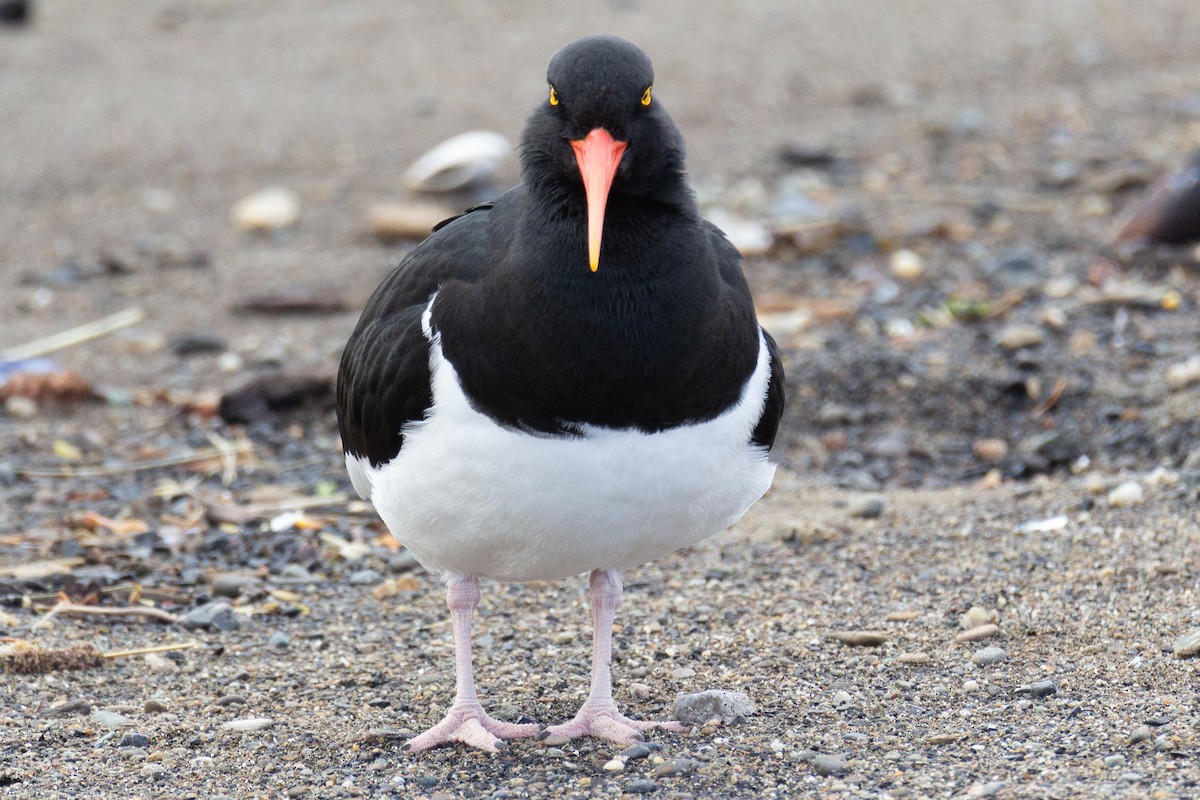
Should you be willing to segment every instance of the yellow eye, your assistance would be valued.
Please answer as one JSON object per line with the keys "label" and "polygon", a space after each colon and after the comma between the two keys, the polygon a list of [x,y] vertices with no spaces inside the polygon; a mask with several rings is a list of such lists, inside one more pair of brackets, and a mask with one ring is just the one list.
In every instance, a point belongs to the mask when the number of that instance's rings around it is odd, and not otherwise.
{"label": "yellow eye", "polygon": [[649,106],[651,102],[651,87],[647,87],[644,92],[642,96],[640,101],[642,106]]}
{"label": "yellow eye", "polygon": [[557,106],[559,103],[559,99],[555,89],[550,86],[549,101],[550,106]]}

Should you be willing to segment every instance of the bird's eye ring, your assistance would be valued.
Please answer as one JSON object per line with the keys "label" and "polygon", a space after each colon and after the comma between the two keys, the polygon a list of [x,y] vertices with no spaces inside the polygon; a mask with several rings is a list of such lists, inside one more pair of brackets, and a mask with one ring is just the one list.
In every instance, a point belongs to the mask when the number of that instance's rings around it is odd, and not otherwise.
{"label": "bird's eye ring", "polygon": [[559,105],[559,99],[556,91],[552,85],[549,92],[549,103],[551,106],[555,106]]}
{"label": "bird's eye ring", "polygon": [[644,92],[641,98],[640,102],[642,106],[649,106],[651,102],[651,87],[647,87]]}

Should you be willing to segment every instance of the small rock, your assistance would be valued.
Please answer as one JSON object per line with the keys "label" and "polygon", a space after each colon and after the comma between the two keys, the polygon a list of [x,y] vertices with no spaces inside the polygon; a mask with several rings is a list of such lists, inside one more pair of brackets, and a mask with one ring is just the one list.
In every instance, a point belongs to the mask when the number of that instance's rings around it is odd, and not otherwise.
{"label": "small rock", "polygon": [[629,689],[631,698],[636,701],[645,701],[651,697],[652,693],[651,687],[643,683],[631,683]]}
{"label": "small rock", "polygon": [[810,762],[815,772],[820,775],[825,776],[841,776],[846,774],[850,771],[850,767],[846,757],[839,755],[818,755]]}
{"label": "small rock", "polygon": [[731,723],[741,718],[754,715],[756,711],[754,704],[746,694],[739,692],[713,689],[700,692],[679,695],[674,703],[673,718],[687,725],[701,725],[712,719],[717,719],[726,724]]}
{"label": "small rock", "polygon": [[921,665],[929,663],[932,659],[929,653],[923,652],[911,652],[899,655],[896,659],[897,663],[913,665]]}
{"label": "small rock", "polygon": [[624,789],[624,794],[648,794],[657,791],[658,787],[656,783],[652,780],[643,778],[632,781]]}
{"label": "small rock", "polygon": [[882,495],[876,494],[864,494],[851,499],[847,504],[847,514],[852,517],[870,519],[879,518],[883,513],[885,506],[885,501]]}
{"label": "small rock", "polygon": [[1148,740],[1153,736],[1149,726],[1143,725],[1137,727],[1130,732],[1129,738],[1130,744],[1136,744]]}
{"label": "small rock", "polygon": [[983,625],[999,623],[999,615],[994,609],[990,609],[976,605],[971,607],[962,617],[960,620],[961,627],[969,630]]}
{"label": "small rock", "polygon": [[354,572],[350,574],[347,580],[350,585],[369,586],[374,586],[381,583],[385,577],[379,572],[370,568],[366,568]]}
{"label": "small rock", "polygon": [[554,634],[552,638],[552,642],[557,645],[564,645],[569,644],[575,639],[574,634],[568,631],[561,631]]}
{"label": "small rock", "polygon": [[368,211],[368,221],[373,233],[381,240],[389,241],[406,239],[421,240],[430,235],[434,227],[454,216],[454,212],[440,205],[427,203],[385,203],[372,206]]}
{"label": "small rock", "polygon": [[676,680],[684,680],[695,676],[696,672],[694,669],[685,667],[672,670],[671,677]]}
{"label": "small rock", "polygon": [[972,656],[972,661],[976,666],[983,667],[998,663],[1006,658],[1007,654],[1002,648],[996,647],[987,647],[976,651]]}
{"label": "small rock", "polygon": [[1048,272],[1046,261],[1030,250],[1020,248],[1003,252],[990,264],[985,269],[988,275],[1001,285],[1009,288],[1026,289],[1038,286],[1044,282]]}
{"label": "small rock", "polygon": [[213,596],[219,597],[238,598],[244,590],[259,583],[257,576],[245,573],[231,572],[233,573],[218,573],[212,579],[210,588]]}
{"label": "small rock", "polygon": [[118,744],[119,747],[125,747],[146,748],[149,744],[149,739],[145,735],[138,732],[130,732],[123,735]]}
{"label": "small rock", "polygon": [[170,341],[171,350],[178,356],[183,357],[206,354],[212,354],[224,352],[227,348],[225,341],[220,337],[214,334],[204,333],[184,333],[172,337]]}
{"label": "small rock", "polygon": [[774,240],[767,227],[760,222],[742,217],[721,209],[709,209],[704,216],[724,232],[729,242],[745,257],[764,255],[769,251]]}
{"label": "small rock", "polygon": [[969,679],[964,682],[962,687],[965,692],[972,693],[979,691],[980,687],[979,682],[972,679]]}
{"label": "small rock", "polygon": [[962,632],[955,636],[955,640],[959,642],[972,642],[990,638],[999,634],[1000,630],[999,626],[994,624],[990,624],[981,625]]}
{"label": "small rock", "polygon": [[836,707],[846,707],[852,704],[853,699],[849,692],[844,690],[840,690],[834,693],[833,700]]}
{"label": "small rock", "polygon": [[627,761],[643,759],[649,756],[651,749],[644,744],[638,743],[627,748],[617,755]]}
{"label": "small rock", "polygon": [[902,280],[913,280],[917,278],[923,273],[924,265],[920,256],[911,250],[901,249],[893,253],[890,259],[890,270],[893,275]]}
{"label": "small rock", "polygon": [[192,610],[181,619],[181,624],[189,630],[202,629],[210,629],[224,631],[236,630],[240,624],[229,603],[223,600],[215,600]]}
{"label": "small rock", "polygon": [[1015,324],[1004,328],[995,337],[996,344],[1007,350],[1014,350],[1039,345],[1045,341],[1045,336],[1039,328]]}
{"label": "small rock", "polygon": [[1180,659],[1196,657],[1200,654],[1200,630],[1195,630],[1180,637],[1173,643],[1173,656]]}
{"label": "small rock", "polygon": [[1114,769],[1124,767],[1126,764],[1126,758],[1119,754],[1112,754],[1104,758],[1104,763],[1106,767]]}
{"label": "small rock", "polygon": [[1144,491],[1141,485],[1135,481],[1129,481],[1119,485],[1108,493],[1107,498],[1109,505],[1120,508],[1129,507],[1140,504],[1144,499]]}
{"label": "small rock", "polygon": [[1008,445],[1003,439],[993,438],[979,439],[973,443],[972,449],[976,456],[982,460],[987,461],[999,461],[1006,457],[1008,453]]}
{"label": "small rock", "polygon": [[690,774],[696,770],[698,766],[698,762],[692,759],[684,758],[669,759],[657,765],[652,772],[653,777],[667,777]]}
{"label": "small rock", "polygon": [[114,729],[125,726],[134,725],[133,720],[117,712],[101,710],[96,710],[91,713],[90,720],[107,728]]}
{"label": "small rock", "polygon": [[561,735],[550,735],[540,741],[543,746],[548,747],[561,747],[572,741],[570,736]]}
{"label": "small rock", "polygon": [[149,699],[144,704],[143,709],[146,713],[155,714],[169,712],[169,707],[165,702],[155,699]]}
{"label": "small rock", "polygon": [[503,135],[489,131],[469,131],[455,136],[442,142],[424,154],[408,168],[404,177],[407,187],[415,191],[428,192],[441,192],[454,191],[486,183],[492,179],[497,169],[512,153],[512,145]]}
{"label": "small rock", "polygon": [[262,717],[254,717],[252,718],[245,718],[228,721],[223,724],[221,728],[241,732],[253,732],[265,729],[273,725],[273,719]]}
{"label": "small rock", "polygon": [[1043,698],[1055,694],[1059,688],[1054,680],[1043,680],[1017,689],[1017,693],[1026,693],[1035,698]]}
{"label": "small rock", "polygon": [[258,191],[243,198],[234,206],[231,215],[233,221],[240,229],[248,231],[270,231],[289,227],[295,224],[300,215],[300,203],[295,194],[285,188],[273,187]]}
{"label": "small rock", "polygon": [[53,704],[44,710],[41,715],[48,718],[63,717],[88,714],[92,711],[90,703],[84,700],[68,700]]}
{"label": "small rock", "polygon": [[625,767],[625,760],[619,757],[614,757],[603,765],[603,769],[610,772],[614,772],[623,771]]}
{"label": "small rock", "polygon": [[1200,381],[1200,355],[1190,357],[1185,361],[1171,366],[1166,370],[1165,378],[1167,385],[1174,388],[1181,388]]}
{"label": "small rock", "polygon": [[964,734],[956,733],[946,733],[944,734],[935,734],[927,737],[926,741],[930,744],[938,745],[952,743],[960,740],[964,738]]}
{"label": "small rock", "polygon": [[831,633],[830,637],[844,644],[854,646],[875,647],[884,644],[888,638],[887,633],[882,631],[839,631]]}
{"label": "small rock", "polygon": [[277,631],[272,633],[268,640],[268,646],[278,649],[287,649],[290,645],[290,636],[286,633],[281,631]]}

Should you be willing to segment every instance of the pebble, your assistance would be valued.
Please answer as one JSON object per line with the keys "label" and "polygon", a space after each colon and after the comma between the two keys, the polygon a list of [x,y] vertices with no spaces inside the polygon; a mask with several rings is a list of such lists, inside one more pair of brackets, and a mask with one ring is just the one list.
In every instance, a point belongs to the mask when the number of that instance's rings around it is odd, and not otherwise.
{"label": "pebble", "polygon": [[838,690],[833,696],[833,701],[835,706],[842,707],[850,705],[853,701],[852,695],[844,690]]}
{"label": "pebble", "polygon": [[875,647],[884,644],[888,638],[887,633],[882,631],[839,631],[831,633],[830,637],[844,644],[854,646]]}
{"label": "pebble", "polygon": [[277,631],[272,633],[268,640],[268,646],[279,649],[287,649],[290,645],[290,636],[286,633],[281,631]]}
{"label": "pebble", "polygon": [[574,634],[568,631],[561,631],[554,634],[552,638],[552,642],[557,645],[564,645],[569,644],[575,639]]}
{"label": "pebble", "polygon": [[642,683],[632,683],[629,688],[631,698],[636,701],[645,701],[651,697],[652,691],[649,685]]}
{"label": "pebble", "polygon": [[1047,265],[1044,259],[1031,250],[1023,248],[1015,248],[1002,253],[985,268],[988,275],[998,283],[1006,287],[1018,289],[1026,289],[1040,286],[1044,282],[1047,272]]}
{"label": "pebble", "polygon": [[1195,630],[1181,636],[1175,641],[1172,648],[1174,657],[1182,659],[1200,656],[1200,630]]}
{"label": "pebble", "polygon": [[180,622],[188,630],[205,629],[228,631],[237,629],[240,624],[232,609],[231,605],[225,600],[214,600],[191,611],[182,618]]}
{"label": "pebble", "polygon": [[625,759],[618,757],[614,757],[603,765],[604,770],[612,772],[623,771],[625,767]]}
{"label": "pebble", "polygon": [[963,682],[962,689],[966,692],[973,693],[979,691],[980,685],[977,680],[969,679]]}
{"label": "pebble", "polygon": [[896,659],[896,663],[915,665],[921,665],[929,663],[932,659],[931,654],[924,652],[909,652],[899,655]]}
{"label": "pebble", "polygon": [[858,518],[871,519],[879,518],[884,511],[885,503],[883,496],[878,494],[864,494],[851,499],[847,504],[847,512],[849,516]]}
{"label": "pebble", "polygon": [[850,771],[850,767],[848,761],[844,756],[838,755],[819,755],[812,759],[811,764],[816,773],[823,776],[839,776],[844,775]]}
{"label": "pebble", "polygon": [[210,589],[213,595],[217,597],[238,598],[245,588],[253,586],[259,582],[257,576],[251,574],[235,572],[219,573],[212,578]]}
{"label": "pebble", "polygon": [[1013,324],[1002,329],[995,337],[995,343],[1006,350],[1015,350],[1042,344],[1045,340],[1045,336],[1039,328],[1017,324]]}
{"label": "pebble", "polygon": [[89,714],[92,710],[89,701],[78,699],[62,701],[51,705],[42,712],[41,716],[50,718]]}
{"label": "pebble", "polygon": [[379,584],[384,580],[384,576],[376,570],[370,568],[366,568],[354,572],[349,575],[347,580],[350,585],[363,586],[373,586]]}
{"label": "pebble", "polygon": [[248,231],[269,231],[290,227],[297,222],[300,212],[300,202],[296,195],[288,189],[280,187],[271,187],[250,194],[238,201],[232,209],[231,216],[238,228]]}
{"label": "pebble", "polygon": [[977,666],[982,667],[987,666],[1001,662],[1006,658],[1007,654],[1002,648],[996,647],[987,647],[976,651],[972,656],[972,662]]}
{"label": "pebble", "polygon": [[134,724],[133,720],[117,712],[101,710],[96,710],[91,713],[90,720],[107,728],[113,729]]}
{"label": "pebble", "polygon": [[265,729],[273,725],[274,721],[272,719],[263,717],[253,717],[233,720],[225,722],[222,726],[224,729],[242,732],[253,732]]}
{"label": "pebble", "polygon": [[685,667],[672,670],[671,677],[676,680],[682,680],[696,676],[696,671],[692,668]]}
{"label": "pebble", "polygon": [[999,634],[1000,630],[999,626],[993,623],[989,623],[972,628],[957,634],[955,638],[956,642],[973,642],[993,637]]}
{"label": "pebble", "polygon": [[148,737],[141,733],[137,732],[130,732],[123,735],[118,744],[119,747],[126,747],[145,748],[149,746],[149,741]]}
{"label": "pebble", "polygon": [[1124,767],[1127,763],[1125,757],[1119,754],[1112,754],[1104,758],[1104,763],[1106,767],[1113,769]]}
{"label": "pebble", "polygon": [[1119,485],[1108,493],[1107,498],[1109,504],[1114,507],[1130,507],[1142,503],[1144,499],[1144,490],[1137,481],[1128,481]]}
{"label": "pebble", "polygon": [[1007,444],[1003,439],[995,438],[987,438],[974,441],[972,449],[976,456],[985,461],[998,461],[1006,457],[1009,449]]}
{"label": "pebble", "polygon": [[165,702],[155,699],[150,699],[145,702],[143,709],[146,713],[155,714],[169,711],[169,707]]}
{"label": "pebble", "polygon": [[717,719],[727,724],[756,713],[756,707],[745,693],[726,690],[710,689],[702,692],[682,694],[675,699],[672,717],[686,725],[701,725],[713,719]]}
{"label": "pebble", "polygon": [[31,418],[37,414],[39,409],[38,403],[34,399],[20,395],[13,395],[5,399],[5,409],[6,413],[13,417],[25,419]]}
{"label": "pebble", "polygon": [[890,259],[890,270],[893,275],[903,280],[913,280],[917,278],[923,273],[924,267],[923,261],[919,255],[909,249],[902,249],[894,252]]}
{"label": "pebble", "polygon": [[658,788],[657,784],[652,780],[643,778],[632,781],[624,789],[624,794],[646,794],[655,792]]}
{"label": "pebble", "polygon": [[624,750],[617,755],[627,761],[647,758],[652,750],[646,745],[641,743],[637,743]]}
{"label": "pebble", "polygon": [[696,770],[699,764],[696,760],[687,758],[676,758],[669,759],[657,765],[652,772],[653,777],[666,777],[690,774]]}
{"label": "pebble", "polygon": [[425,203],[383,203],[372,206],[368,211],[368,222],[375,236],[382,240],[388,241],[408,239],[420,240],[430,235],[434,227],[444,221],[453,217],[456,213],[441,205]]}
{"label": "pebble", "polygon": [[1149,726],[1143,725],[1137,727],[1130,732],[1129,737],[1130,744],[1136,744],[1148,740],[1153,736]]}
{"label": "pebble", "polygon": [[729,242],[745,257],[750,257],[764,255],[769,251],[773,242],[773,238],[768,228],[759,221],[745,218],[721,209],[710,209],[703,215],[724,232]]}
{"label": "pebble", "polygon": [[1181,388],[1200,381],[1200,355],[1194,355],[1185,361],[1171,366],[1166,371],[1165,378],[1167,385],[1173,388]]}
{"label": "pebble", "polygon": [[1035,698],[1047,697],[1056,693],[1058,689],[1056,682],[1052,680],[1043,680],[1017,689],[1017,693],[1026,693]]}
{"label": "pebble", "polygon": [[984,625],[999,622],[999,616],[996,610],[974,605],[964,614],[960,620],[960,626],[964,629],[972,629]]}
{"label": "pebble", "polygon": [[541,745],[548,747],[561,747],[572,741],[571,737],[559,734],[560,735],[551,735],[541,740]]}

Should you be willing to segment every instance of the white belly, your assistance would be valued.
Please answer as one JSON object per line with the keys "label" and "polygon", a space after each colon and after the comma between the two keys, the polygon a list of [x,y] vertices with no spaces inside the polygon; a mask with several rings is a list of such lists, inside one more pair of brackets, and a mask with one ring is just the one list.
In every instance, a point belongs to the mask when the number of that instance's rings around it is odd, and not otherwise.
{"label": "white belly", "polygon": [[736,522],[769,488],[775,469],[764,449],[748,443],[765,404],[769,375],[768,351],[761,338],[759,360],[738,404],[715,420],[654,433],[586,426],[584,437],[570,438],[533,435],[503,428],[469,406],[452,365],[445,359],[435,336],[431,360],[434,403],[426,420],[406,426],[403,448],[394,460],[378,468],[348,456],[347,463],[356,489],[369,498],[394,535],[431,571],[518,581],[562,578],[596,569],[627,569],[707,538]]}

